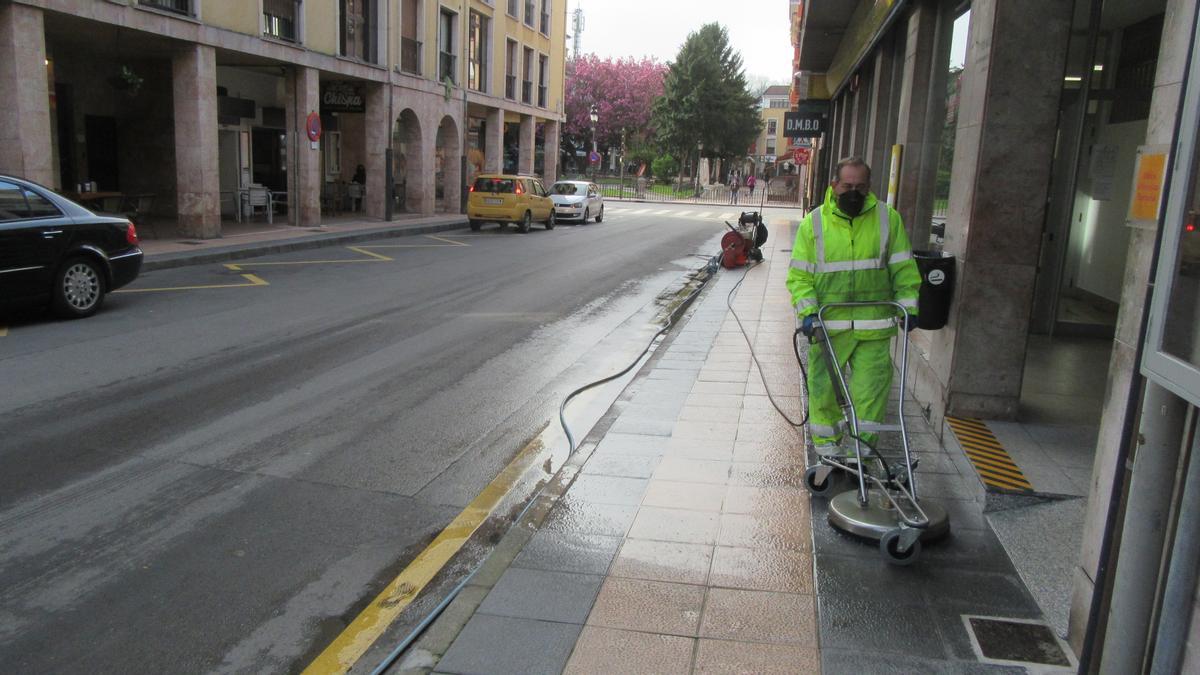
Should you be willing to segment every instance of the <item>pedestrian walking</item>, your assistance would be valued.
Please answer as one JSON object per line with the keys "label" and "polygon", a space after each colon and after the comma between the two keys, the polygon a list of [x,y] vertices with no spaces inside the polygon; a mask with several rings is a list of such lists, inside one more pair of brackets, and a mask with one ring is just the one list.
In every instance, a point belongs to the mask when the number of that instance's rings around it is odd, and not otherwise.
{"label": "pedestrian walking", "polygon": [[755,174],[751,173],[747,178],[746,185],[748,189],[748,193],[751,198],[753,198],[755,188],[756,184],[756,178]]}
{"label": "pedestrian walking", "polygon": [[[914,329],[921,278],[900,215],[870,192],[870,167],[859,157],[840,160],[823,204],[801,219],[786,282],[805,336],[814,336],[817,309],[825,303],[895,301],[910,313],[905,330]],[[887,306],[830,308],[824,312],[824,325],[843,370],[849,362],[849,389],[858,419],[865,423],[883,424],[893,372],[889,341],[896,333],[895,309]],[[808,382],[811,433],[819,455],[847,456],[840,446],[843,438],[842,419],[821,342],[815,342],[809,359]],[[871,445],[876,444],[877,433],[864,432],[860,439]]]}
{"label": "pedestrian walking", "polygon": [[735,171],[735,173],[731,174],[730,184],[731,200],[730,204],[738,204],[739,178]]}

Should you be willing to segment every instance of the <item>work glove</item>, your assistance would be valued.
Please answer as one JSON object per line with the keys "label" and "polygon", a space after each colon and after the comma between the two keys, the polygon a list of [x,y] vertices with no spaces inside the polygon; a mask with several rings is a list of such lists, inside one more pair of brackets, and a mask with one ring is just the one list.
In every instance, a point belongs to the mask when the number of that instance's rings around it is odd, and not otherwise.
{"label": "work glove", "polygon": [[815,316],[811,315],[808,315],[803,318],[802,322],[801,331],[807,338],[812,339],[815,331]]}

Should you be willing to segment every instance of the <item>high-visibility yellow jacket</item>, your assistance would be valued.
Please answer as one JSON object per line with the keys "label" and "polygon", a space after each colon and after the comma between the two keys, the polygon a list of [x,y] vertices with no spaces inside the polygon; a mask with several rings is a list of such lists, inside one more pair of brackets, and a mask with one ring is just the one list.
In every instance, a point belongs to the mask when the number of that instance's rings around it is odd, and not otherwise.
{"label": "high-visibility yellow jacket", "polygon": [[[914,316],[917,312],[917,300],[921,279],[900,215],[872,193],[867,196],[862,213],[852,219],[837,208],[836,196],[830,187],[822,206],[806,215],[801,222],[793,248],[787,283],[798,317],[815,314],[821,304],[841,302],[894,301],[900,303]],[[895,334],[895,319],[898,312],[894,307],[831,308],[823,313],[827,330],[832,334],[851,329],[859,339],[887,338]]]}

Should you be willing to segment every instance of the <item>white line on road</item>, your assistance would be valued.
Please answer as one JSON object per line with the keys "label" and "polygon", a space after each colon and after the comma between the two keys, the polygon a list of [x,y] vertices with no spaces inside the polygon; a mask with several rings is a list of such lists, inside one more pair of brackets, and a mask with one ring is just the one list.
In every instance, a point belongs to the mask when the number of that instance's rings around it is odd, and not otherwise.
{"label": "white line on road", "polygon": [[640,215],[647,214],[651,212],[651,209],[641,209],[629,212],[633,215]]}
{"label": "white line on road", "polygon": [[696,215],[697,218],[707,218],[711,217],[711,212],[702,212]]}
{"label": "white line on road", "polygon": [[672,212],[669,210],[661,210],[655,212],[654,215],[670,215]]}

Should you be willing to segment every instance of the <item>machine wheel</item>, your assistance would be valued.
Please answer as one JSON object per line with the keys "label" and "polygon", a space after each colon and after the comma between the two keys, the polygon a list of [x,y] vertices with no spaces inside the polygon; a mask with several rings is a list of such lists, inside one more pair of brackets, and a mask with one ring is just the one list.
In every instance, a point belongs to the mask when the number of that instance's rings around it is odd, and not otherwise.
{"label": "machine wheel", "polygon": [[470,219],[469,222],[470,229],[473,231],[479,231],[482,226],[482,221],[477,220],[473,219]]}
{"label": "machine wheel", "polygon": [[545,222],[545,226],[546,230],[553,230],[556,224],[556,216],[554,210],[552,209],[547,220]]}
{"label": "machine wheel", "polygon": [[758,262],[762,262],[763,258],[763,255],[760,249],[756,248],[752,248],[749,253],[748,256],[751,261]]}
{"label": "machine wheel", "polygon": [[603,205],[602,205],[599,212],[596,217],[595,220],[596,223],[601,223],[603,219],[604,213],[604,209]]}
{"label": "machine wheel", "polygon": [[891,564],[899,566],[911,565],[919,558],[921,551],[921,543],[919,539],[914,541],[907,551],[902,553],[898,549],[901,529],[895,529],[886,533],[880,540],[879,547],[885,559]]}
{"label": "machine wheel", "polygon": [[586,208],[585,207],[585,211],[582,217],[581,224],[587,225],[590,218],[590,209]]}
{"label": "machine wheel", "polygon": [[832,491],[834,482],[832,479],[832,474],[826,477],[824,481],[818,484],[816,474],[819,466],[808,467],[805,473],[805,484],[810,493],[815,496],[826,496]]}
{"label": "machine wheel", "polygon": [[521,221],[518,226],[519,232],[523,233],[527,233],[530,231],[532,218],[531,212],[526,211]]}
{"label": "machine wheel", "polygon": [[53,309],[58,316],[70,319],[89,317],[96,312],[103,302],[105,291],[105,280],[101,269],[93,259],[82,257],[74,257],[67,260],[55,275],[52,297]]}

